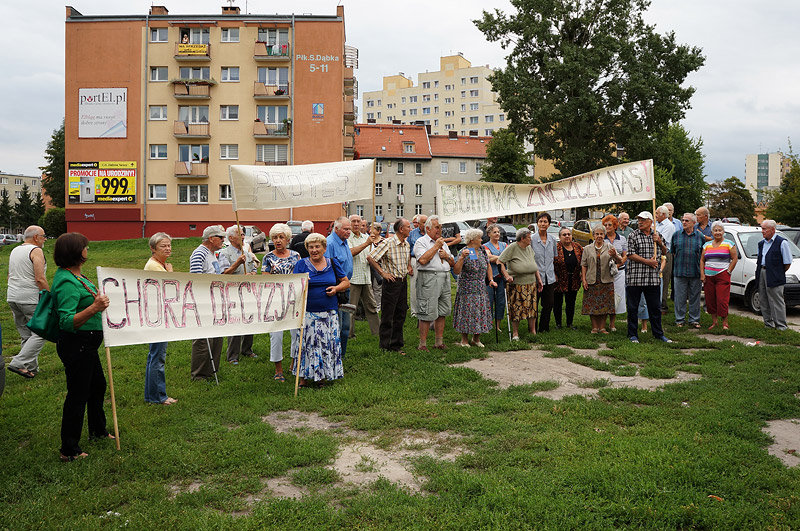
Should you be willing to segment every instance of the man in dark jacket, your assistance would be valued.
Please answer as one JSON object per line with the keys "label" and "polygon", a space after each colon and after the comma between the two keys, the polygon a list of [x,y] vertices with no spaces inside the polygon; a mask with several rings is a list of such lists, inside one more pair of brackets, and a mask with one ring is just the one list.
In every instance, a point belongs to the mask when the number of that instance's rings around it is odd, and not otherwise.
{"label": "man in dark jacket", "polygon": [[294,236],[290,242],[289,248],[299,253],[302,258],[309,257],[309,254],[304,245],[305,239],[310,235],[314,228],[313,221],[307,220],[302,222],[301,227],[302,232]]}
{"label": "man in dark jacket", "polygon": [[756,274],[756,283],[758,287],[762,317],[766,326],[780,330],[787,330],[786,311],[784,296],[785,273],[789,268],[792,262],[792,254],[787,240],[776,233],[776,222],[772,220],[764,220],[761,225],[764,239],[758,243],[758,252]]}

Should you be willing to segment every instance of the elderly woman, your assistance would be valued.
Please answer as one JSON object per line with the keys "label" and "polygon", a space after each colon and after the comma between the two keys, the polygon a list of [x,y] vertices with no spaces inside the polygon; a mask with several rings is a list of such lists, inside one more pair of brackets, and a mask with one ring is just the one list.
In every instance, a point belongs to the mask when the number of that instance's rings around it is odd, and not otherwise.
{"label": "elderly woman", "polygon": [[[166,392],[165,373],[165,365],[167,342],[150,343],[146,366],[144,399],[148,403],[168,405],[175,404],[177,400],[168,396]],[[172,263],[167,262],[172,252],[171,237],[163,232],[158,232],[149,238],[149,244],[151,251],[151,257],[144,266],[145,271],[173,272]]]}
{"label": "elderly woman", "polygon": [[581,269],[580,265],[583,251],[582,247],[573,242],[570,228],[564,227],[559,230],[559,241],[557,245],[557,250],[554,260],[554,267],[557,280],[554,296],[554,319],[558,328],[562,328],[562,302],[566,302],[565,310],[567,327],[574,329],[573,322],[576,298],[582,282]]}
{"label": "elderly woman", "polygon": [[[287,224],[277,223],[270,229],[269,236],[275,248],[264,256],[262,264],[262,274],[292,274],[295,266],[301,258],[299,253],[289,248],[292,235],[291,229]],[[270,360],[275,366],[274,381],[285,382],[282,365],[283,355],[283,343],[284,331],[270,332]],[[289,330],[292,351],[296,349],[299,333],[298,329]]]}
{"label": "elderly woman", "polygon": [[[487,282],[491,288],[497,288],[497,284],[493,280],[489,263],[488,253],[481,244],[483,233],[480,229],[468,229],[465,235],[466,246],[460,251],[454,266],[454,272],[458,277],[458,287],[455,300],[453,314],[453,327],[461,333],[461,341],[458,346],[466,347],[472,346],[485,347],[480,340],[480,334],[490,331],[492,327],[492,320],[489,296],[485,286]],[[472,340],[468,339],[470,334],[474,335]]]}
{"label": "elderly woman", "polygon": [[627,313],[626,302],[626,296],[625,263],[627,260],[627,239],[617,233],[618,225],[618,221],[616,217],[612,215],[607,215],[602,220],[602,224],[606,231],[606,241],[612,245],[622,261],[618,264],[618,270],[617,274],[613,275],[615,310],[610,316],[610,327],[612,332],[616,332],[615,322],[617,314]]}
{"label": "elderly woman", "polygon": [[609,242],[605,241],[606,231],[603,226],[599,225],[593,229],[594,241],[584,248],[581,263],[582,283],[584,290],[582,314],[590,316],[592,324],[591,334],[599,333],[608,334],[606,327],[606,316],[614,313],[614,287],[610,267],[612,262],[619,264],[621,260],[615,249]]}
{"label": "elderly woman", "polygon": [[537,294],[543,287],[542,281],[531,244],[531,230],[526,228],[522,228],[517,231],[515,243],[510,244],[500,255],[499,260],[506,267],[508,274],[506,278],[508,285],[508,311],[512,326],[513,333],[512,340],[519,340],[519,321],[527,318],[529,333],[536,334],[536,328],[535,323],[537,307]]}
{"label": "elderly woman", "polygon": [[101,313],[109,304],[108,296],[98,294],[98,289],[87,277],[83,276],[81,269],[87,258],[89,239],[78,233],[65,233],[56,240],[54,251],[54,261],[58,267],[53,280],[51,291],[56,300],[60,332],[56,347],[58,355],[64,365],[67,384],[67,392],[64,404],[61,429],[61,460],[65,462],[87,457],[79,445],[85,414],[88,408],[88,429],[90,438],[115,438],[106,430],[106,421],[103,405],[106,388],[106,382],[97,351],[103,339]]}
{"label": "elderly woman", "polygon": [[738,254],[734,242],[724,239],[724,225],[716,220],[711,226],[712,240],[704,244],[700,261],[700,272],[701,280],[704,284],[705,299],[708,312],[712,317],[712,322],[709,331],[718,325],[718,318],[722,317],[723,330],[729,330],[727,317],[730,294],[731,273],[734,269],[738,260]]}
{"label": "elderly woman", "polygon": [[[311,233],[304,242],[310,256],[298,261],[294,267],[293,273],[309,273],[309,278],[305,322],[302,337],[302,350],[299,363],[293,359],[293,374],[300,374],[300,386],[305,386],[309,380],[316,382],[324,380],[329,381],[343,377],[337,293],[349,290],[349,281],[338,261],[324,256],[327,244],[326,238],[318,233]],[[293,346],[292,357],[297,358],[299,348]]]}
{"label": "elderly woman", "polygon": [[500,322],[504,317],[506,308],[505,299],[506,278],[508,275],[504,265],[499,260],[499,256],[508,244],[501,240],[501,229],[499,225],[495,224],[491,224],[486,229],[487,235],[489,239],[483,246],[489,254],[488,256],[492,271],[492,277],[497,287],[492,287],[491,284],[487,286],[488,293],[492,304],[494,308],[494,314],[493,316],[495,328],[500,331]]}

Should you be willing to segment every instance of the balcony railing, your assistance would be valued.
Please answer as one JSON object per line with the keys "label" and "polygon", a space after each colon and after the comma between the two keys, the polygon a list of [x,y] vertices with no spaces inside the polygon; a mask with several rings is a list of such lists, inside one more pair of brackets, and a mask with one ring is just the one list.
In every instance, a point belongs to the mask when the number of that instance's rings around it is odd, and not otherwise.
{"label": "balcony railing", "polygon": [[283,166],[288,165],[288,161],[264,161],[256,160],[254,165],[276,166]]}
{"label": "balcony railing", "polygon": [[210,54],[210,44],[175,43],[175,53],[174,55],[176,59],[184,61],[207,61],[211,59]]}
{"label": "balcony railing", "polygon": [[288,60],[289,56],[289,50],[290,48],[288,44],[277,44],[271,45],[264,42],[258,41],[255,43],[254,54],[254,59],[258,61],[284,60]]}
{"label": "balcony railing", "polygon": [[285,123],[277,124],[267,123],[256,121],[254,124],[253,135],[256,137],[285,137],[289,135],[289,129]]}
{"label": "balcony railing", "polygon": [[174,121],[174,136],[177,138],[210,138],[210,125],[207,123],[194,124],[180,121]]}
{"label": "balcony railing", "polygon": [[184,161],[176,161],[175,166],[175,177],[208,177],[208,163],[204,163]]}
{"label": "balcony railing", "polygon": [[279,84],[267,84],[256,81],[254,84],[254,99],[289,99],[289,83]]}
{"label": "balcony railing", "polygon": [[210,85],[206,84],[199,84],[178,82],[173,84],[174,90],[174,96],[178,99],[210,99]]}

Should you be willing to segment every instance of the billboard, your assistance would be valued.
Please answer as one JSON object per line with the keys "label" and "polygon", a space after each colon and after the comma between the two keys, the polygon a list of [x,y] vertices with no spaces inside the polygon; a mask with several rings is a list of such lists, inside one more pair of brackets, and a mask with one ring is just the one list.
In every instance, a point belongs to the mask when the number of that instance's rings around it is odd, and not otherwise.
{"label": "billboard", "polygon": [[80,88],[79,93],[79,123],[78,134],[79,138],[127,138],[127,88]]}
{"label": "billboard", "polygon": [[68,162],[68,192],[69,204],[117,203],[132,204],[136,202],[136,161],[95,161],[91,162]]}

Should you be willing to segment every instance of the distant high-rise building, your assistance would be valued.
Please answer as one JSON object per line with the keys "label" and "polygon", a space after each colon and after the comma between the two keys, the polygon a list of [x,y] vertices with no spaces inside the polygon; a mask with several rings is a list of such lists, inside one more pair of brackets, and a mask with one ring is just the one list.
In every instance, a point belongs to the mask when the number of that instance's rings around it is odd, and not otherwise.
{"label": "distant high-rise building", "polygon": [[783,178],[790,169],[791,160],[783,155],[780,151],[775,153],[755,154],[750,154],[746,155],[745,171],[745,186],[751,193],[757,205],[761,205],[767,200],[765,191],[777,189],[780,185]]}

